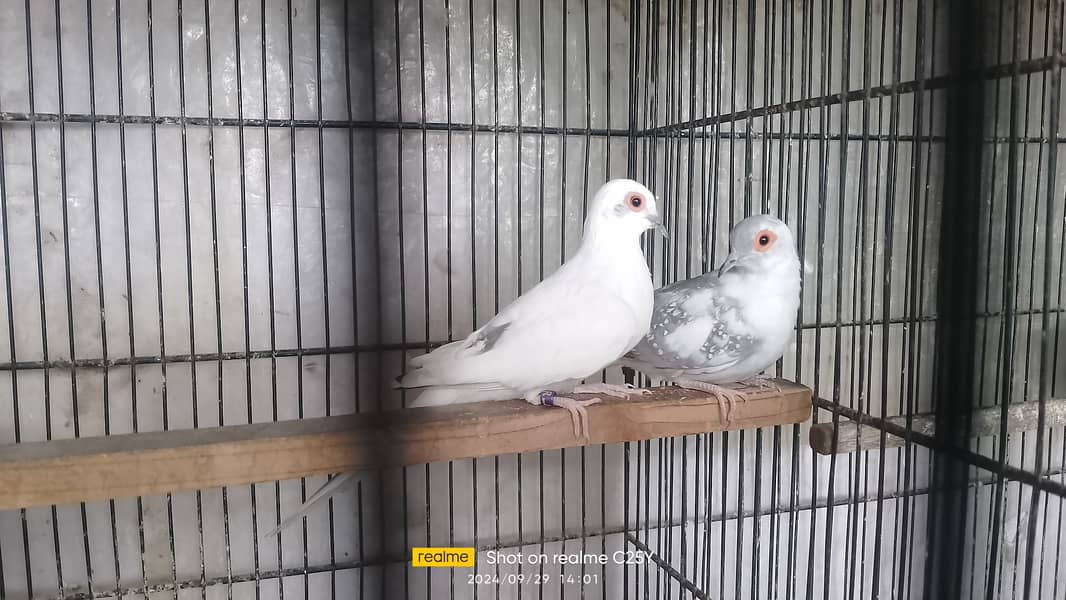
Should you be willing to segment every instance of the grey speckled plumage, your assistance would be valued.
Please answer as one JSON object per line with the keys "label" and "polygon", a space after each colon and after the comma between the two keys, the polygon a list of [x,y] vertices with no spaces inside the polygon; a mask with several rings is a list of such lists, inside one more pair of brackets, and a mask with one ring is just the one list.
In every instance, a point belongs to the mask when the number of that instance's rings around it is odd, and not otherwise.
{"label": "grey speckled plumage", "polygon": [[649,332],[619,361],[650,376],[679,382],[692,381],[710,384],[733,383],[751,379],[773,364],[784,352],[791,338],[799,303],[800,265],[791,231],[783,222],[767,215],[755,215],[740,222],[730,233],[731,252],[719,270],[661,288],[655,292],[655,305]]}

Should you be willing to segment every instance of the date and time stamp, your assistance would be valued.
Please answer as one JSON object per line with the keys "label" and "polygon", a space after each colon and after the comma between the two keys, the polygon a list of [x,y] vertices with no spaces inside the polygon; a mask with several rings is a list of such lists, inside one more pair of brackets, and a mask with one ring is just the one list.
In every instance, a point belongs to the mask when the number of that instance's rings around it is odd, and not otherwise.
{"label": "date and time stamp", "polygon": [[[638,550],[622,550],[606,553],[575,552],[571,553],[529,553],[488,550],[480,564],[493,565],[493,573],[473,571],[466,574],[466,582],[471,585],[529,585],[570,584],[593,585],[600,583],[600,574],[595,572],[572,573],[565,570],[566,566],[600,567],[608,565],[628,565],[639,566],[649,564],[652,560],[652,554]],[[472,568],[477,566],[475,548],[435,547],[414,547],[412,551],[412,567]],[[518,572],[499,572],[499,565],[528,567],[528,571],[520,568]],[[556,573],[545,572],[545,567],[557,567],[561,571]]]}

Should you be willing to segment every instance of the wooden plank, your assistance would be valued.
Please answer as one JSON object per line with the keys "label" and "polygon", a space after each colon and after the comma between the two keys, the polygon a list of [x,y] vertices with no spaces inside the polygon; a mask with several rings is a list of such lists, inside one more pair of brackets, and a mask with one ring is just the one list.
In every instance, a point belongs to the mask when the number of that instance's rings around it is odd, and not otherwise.
{"label": "wooden plank", "polygon": [[[833,424],[829,422],[812,425],[809,434],[810,447],[820,454],[847,453],[881,448],[881,431],[873,424],[861,424],[851,421],[840,421],[835,444],[833,438]],[[1034,431],[1037,426],[1038,402],[1025,402],[1008,405],[1007,432]],[[1002,410],[997,406],[978,410],[973,413],[971,437],[981,437],[999,435]],[[1045,427],[1050,428],[1066,427],[1066,399],[1052,399],[1045,405]],[[931,437],[935,433],[935,414],[912,415],[911,430]],[[902,447],[906,441],[902,438],[890,434],[885,436],[885,448]],[[891,423],[905,428],[907,424],[905,415],[885,419]]]}
{"label": "wooden plank", "polygon": [[[28,443],[0,446],[0,510],[147,495],[280,480],[325,474],[539,450],[575,447],[585,443],[574,436],[568,411],[535,406],[520,400],[512,400],[235,426]],[[811,413],[811,389],[780,379],[781,391],[752,389],[748,401],[737,404],[731,423],[722,422],[717,401],[702,393],[669,387],[633,400],[612,399],[589,407],[590,445],[795,423],[807,420]]]}

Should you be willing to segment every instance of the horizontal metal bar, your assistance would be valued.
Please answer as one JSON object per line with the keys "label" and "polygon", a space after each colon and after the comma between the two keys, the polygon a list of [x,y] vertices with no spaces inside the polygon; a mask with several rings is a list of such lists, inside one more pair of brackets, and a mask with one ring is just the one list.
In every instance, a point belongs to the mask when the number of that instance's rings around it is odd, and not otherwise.
{"label": "horizontal metal bar", "polygon": [[[637,135],[644,136],[683,131],[693,128],[745,120],[752,118],[793,112],[885,97],[897,94],[904,94],[945,88],[961,78],[943,75],[933,77],[877,86],[866,89],[851,90],[818,97],[807,98],[747,109],[643,130]],[[1049,70],[1057,64],[1061,65],[1064,61],[1062,57],[1045,57],[1012,64],[1001,64],[983,70],[977,75],[989,80],[1011,76],[1016,72],[1021,75],[1031,74]]]}
{"label": "horizontal metal bar", "polygon": [[[91,124],[166,125],[193,127],[232,127],[292,129],[316,129],[404,130],[438,132],[470,132],[492,134],[553,135],[605,137],[629,137],[628,130],[617,129],[453,122],[386,121],[308,119],[203,117],[167,115],[131,115],[0,111],[0,123],[25,124],[38,123]],[[656,138],[667,140],[689,137],[700,139],[716,138],[726,140],[782,140],[884,142],[904,142],[943,143],[946,136],[933,134],[917,135],[910,134],[785,132],[695,131],[697,127],[676,129],[679,124],[636,133],[637,138]],[[1014,138],[1003,136],[987,136],[984,141],[988,143],[1005,143],[1046,144],[1052,142],[1048,136],[1026,136]],[[1066,142],[1066,134],[1054,138],[1058,142]],[[784,115],[792,111],[770,113]]]}
{"label": "horizontal metal bar", "polygon": [[0,122],[21,123],[46,123],[50,122],[145,125],[155,125],[270,128],[399,130],[472,132],[483,133],[512,133],[546,135],[573,135],[601,137],[628,137],[630,132],[624,129],[518,125],[505,125],[450,122],[340,120],[318,119],[209,117],[197,116],[138,115],[32,112],[0,111]]}
{"label": "horizontal metal bar", "polygon": [[[95,357],[79,358],[73,361],[62,359],[34,360],[0,362],[0,371],[55,369],[100,369],[135,365],[174,364],[201,362],[257,360],[271,358],[302,357],[407,351],[431,350],[455,340],[433,340],[424,342],[395,342],[333,346],[329,347],[285,348],[272,350],[233,351],[220,353],[216,352],[107,358]],[[820,323],[800,323],[798,330],[827,329],[838,327],[869,327],[886,325],[881,318],[843,321],[828,321]],[[940,318],[934,314],[916,317],[897,317],[888,320],[889,325],[911,324],[935,322]],[[1037,316],[1045,311],[1036,309],[1015,311],[1015,317]],[[977,315],[978,319],[1000,318],[1004,312],[987,312]],[[1066,313],[1066,308],[1058,307],[1046,311],[1050,314]]]}
{"label": "horizontal metal bar", "polygon": [[206,363],[224,361],[233,361],[256,360],[272,358],[305,357],[332,355],[343,355],[364,352],[377,351],[378,345],[370,346],[346,346],[295,348],[282,348],[284,349],[201,353],[189,354],[158,355],[108,358],[79,358],[72,361],[64,359],[21,361],[0,363],[0,371],[46,370],[81,369],[100,369],[130,366],[199,362]]}

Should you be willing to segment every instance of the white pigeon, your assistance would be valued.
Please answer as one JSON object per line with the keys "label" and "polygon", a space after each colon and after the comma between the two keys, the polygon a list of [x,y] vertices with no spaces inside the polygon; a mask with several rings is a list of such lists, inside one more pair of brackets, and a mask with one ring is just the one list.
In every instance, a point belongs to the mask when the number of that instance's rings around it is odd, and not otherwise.
{"label": "white pigeon", "polygon": [[738,223],[730,233],[730,253],[718,270],[664,287],[655,292],[655,310],[649,330],[640,342],[618,362],[650,376],[668,380],[680,387],[708,392],[718,398],[725,420],[729,421],[736,401],[746,398],[743,393],[718,385],[728,383],[776,387],[760,374],[783,355],[791,339],[800,300],[800,264],[792,232],[784,222],[767,215],[754,215]]}
{"label": "white pigeon", "polygon": [[[578,385],[580,381],[613,363],[644,336],[651,321],[654,291],[648,266],[639,242],[642,233],[653,226],[666,235],[657,210],[655,196],[644,186],[630,179],[613,179],[602,186],[590,203],[580,248],[570,260],[464,339],[443,346],[409,361],[411,371],[397,380],[395,387],[424,389],[409,408],[523,397],[530,404],[561,407],[570,411],[576,436],[588,438],[587,405],[599,402],[599,397],[581,401],[564,394],[601,394],[619,397],[649,392],[628,386],[601,384]],[[333,478],[266,536],[273,536],[310,512],[313,506],[362,473],[347,473]]]}
{"label": "white pigeon", "polygon": [[587,437],[587,414],[584,407],[600,399],[580,400],[561,394],[595,393],[622,397],[647,392],[626,386],[601,384],[581,385],[577,383],[614,362],[637,343],[648,329],[653,309],[653,284],[638,238],[646,230],[655,226],[664,233],[653,195],[645,186],[628,179],[615,179],[602,186],[591,201],[580,248],[570,260],[467,337],[410,360],[411,371],[397,381],[397,387],[425,389],[409,407],[428,406],[521,397],[531,404],[563,407],[571,412],[576,436]]}

